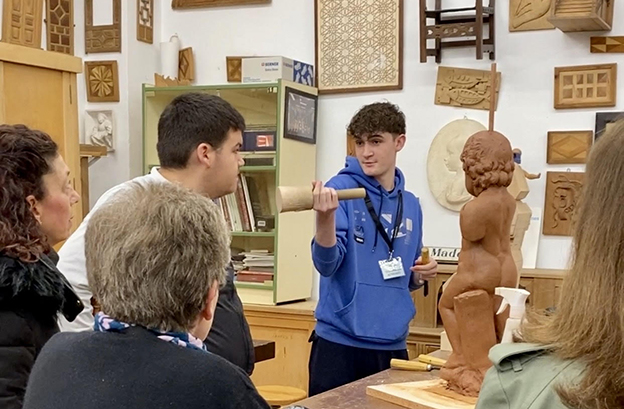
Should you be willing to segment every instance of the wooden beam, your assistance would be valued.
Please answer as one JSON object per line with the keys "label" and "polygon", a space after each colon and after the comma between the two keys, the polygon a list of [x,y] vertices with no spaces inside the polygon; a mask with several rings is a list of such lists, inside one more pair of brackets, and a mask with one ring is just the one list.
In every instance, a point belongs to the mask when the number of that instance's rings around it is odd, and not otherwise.
{"label": "wooden beam", "polygon": [[80,144],[80,157],[100,157],[107,156],[107,148],[103,146],[92,145],[88,144]]}

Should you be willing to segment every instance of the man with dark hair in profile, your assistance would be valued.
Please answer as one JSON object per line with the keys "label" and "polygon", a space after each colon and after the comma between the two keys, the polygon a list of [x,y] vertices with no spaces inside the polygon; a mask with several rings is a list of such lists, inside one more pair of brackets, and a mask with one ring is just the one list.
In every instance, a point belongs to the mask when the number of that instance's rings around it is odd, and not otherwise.
{"label": "man with dark hair in profile", "polygon": [[[60,250],[59,268],[67,277],[87,307],[73,323],[61,320],[61,329],[65,331],[92,330],[94,322],[90,301],[92,296],[88,283],[86,271],[84,236],[91,214],[121,191],[129,188],[131,182],[142,184],[165,182],[177,183],[212,199],[216,199],[235,191],[237,187],[239,168],[245,163],[239,153],[242,143],[242,133],[246,127],[242,115],[226,101],[219,97],[201,93],[188,93],[176,97],[163,111],[159,119],[157,150],[161,167],[154,167],[148,175],[142,176],[112,188],[102,195],[78,228]],[[220,289],[214,322],[209,335],[205,342],[209,350],[225,358],[250,374],[254,367],[254,355],[253,344],[240,299],[233,282],[234,272],[231,264],[228,269],[226,284]]]}

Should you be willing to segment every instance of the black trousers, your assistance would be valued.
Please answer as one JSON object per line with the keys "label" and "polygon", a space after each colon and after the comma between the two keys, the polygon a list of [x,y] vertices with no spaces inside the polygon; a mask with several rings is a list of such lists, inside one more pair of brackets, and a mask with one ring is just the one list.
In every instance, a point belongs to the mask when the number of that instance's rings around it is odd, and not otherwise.
{"label": "black trousers", "polygon": [[314,331],[310,338],[312,345],[309,363],[309,397],[366,377],[390,368],[390,360],[394,358],[401,359],[408,359],[407,349],[397,350],[378,350],[358,348],[335,343],[321,338]]}

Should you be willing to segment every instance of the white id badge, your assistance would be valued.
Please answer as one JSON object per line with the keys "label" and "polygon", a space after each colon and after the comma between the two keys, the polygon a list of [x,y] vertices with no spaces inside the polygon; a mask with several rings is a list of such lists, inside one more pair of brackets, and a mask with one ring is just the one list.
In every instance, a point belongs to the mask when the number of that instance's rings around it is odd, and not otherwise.
{"label": "white id badge", "polygon": [[405,273],[401,259],[401,257],[395,257],[388,260],[380,260],[379,264],[384,280],[387,280],[399,277],[405,276]]}

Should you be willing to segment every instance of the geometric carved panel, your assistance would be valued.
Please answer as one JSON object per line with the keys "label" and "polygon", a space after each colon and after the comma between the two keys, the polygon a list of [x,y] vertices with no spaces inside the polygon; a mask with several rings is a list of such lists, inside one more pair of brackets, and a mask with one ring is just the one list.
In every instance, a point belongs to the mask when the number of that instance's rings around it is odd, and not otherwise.
{"label": "geometric carved panel", "polygon": [[579,164],[586,163],[587,158],[593,139],[593,131],[553,131],[548,132],[547,161],[548,164]]}
{"label": "geometric carved panel", "polygon": [[[486,71],[460,68],[455,68],[439,66],[436,85],[435,102],[436,105],[448,105],[466,108],[489,110],[490,106],[491,90],[491,75],[490,71]],[[500,89],[501,74],[497,73],[496,90],[497,96]],[[495,104],[498,105],[498,95],[495,100]]]}
{"label": "geometric carved panel", "polygon": [[509,21],[509,32],[520,31],[538,30],[549,29],[554,29],[554,26],[547,20],[551,7],[551,0],[510,0]]}
{"label": "geometric carved panel", "polygon": [[153,43],[153,16],[154,0],[137,0],[137,40],[151,44]]}
{"label": "geometric carved panel", "polygon": [[73,55],[74,51],[74,29],[73,4],[73,0],[47,0],[46,20],[47,40],[47,50]]}
{"label": "geometric carved panel", "polygon": [[85,75],[87,91],[87,100],[90,102],[119,102],[119,86],[117,60],[109,61],[89,61],[85,62]]}
{"label": "geometric carved panel", "polygon": [[242,82],[242,58],[244,57],[227,56],[226,60],[227,82]]}
{"label": "geometric carved panel", "polygon": [[583,172],[547,172],[547,178],[544,213],[543,230],[543,235],[551,235],[570,236],[572,232],[572,228],[574,220],[574,215],[581,192],[585,175]]}
{"label": "geometric carved panel", "polygon": [[570,108],[597,107],[612,107],[616,105],[616,91],[617,63],[612,64],[592,65],[585,66],[559,67],[555,68],[555,80],[554,105],[555,109]]}
{"label": "geometric carved panel", "polygon": [[194,80],[194,60],[192,47],[188,47],[179,51],[179,61],[178,80],[187,80],[191,81]]}
{"label": "geometric carved panel", "polygon": [[5,0],[3,10],[3,18],[2,41],[15,44],[36,48],[41,48],[42,21],[43,5],[42,0]]}
{"label": "geometric carved panel", "polygon": [[121,0],[112,0],[113,4],[113,24],[96,26],[93,25],[93,0],[85,0],[85,53],[92,53],[115,52],[121,52]]}
{"label": "geometric carved panel", "polygon": [[591,45],[590,50],[591,53],[624,53],[624,35],[619,37],[591,37],[590,42]]}

